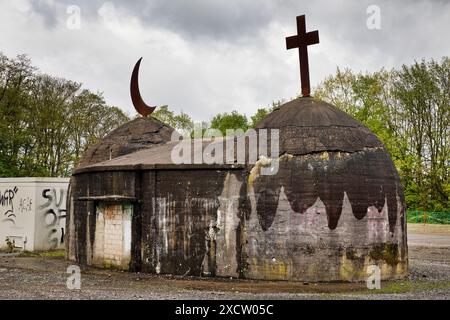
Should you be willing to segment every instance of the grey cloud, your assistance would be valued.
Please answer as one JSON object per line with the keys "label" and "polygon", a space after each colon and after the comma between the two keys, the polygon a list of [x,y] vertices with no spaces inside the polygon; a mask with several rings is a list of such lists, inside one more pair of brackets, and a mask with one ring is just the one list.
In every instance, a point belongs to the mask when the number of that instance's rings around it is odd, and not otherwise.
{"label": "grey cloud", "polygon": [[141,0],[133,3],[123,2],[115,2],[119,7],[126,8],[130,13],[139,17],[143,23],[149,26],[167,29],[182,35],[183,37],[194,40],[215,40],[236,41],[242,39],[256,37],[260,29],[266,27],[273,17],[273,9],[276,7],[277,1],[269,1],[265,0],[255,1],[229,1],[225,0],[211,1],[194,0],[188,1],[145,1]]}
{"label": "grey cloud", "polygon": [[[161,28],[175,32],[191,40],[227,40],[231,41],[247,37],[256,37],[260,29],[266,27],[273,18],[273,13],[282,0],[249,0],[237,1],[217,0],[213,1],[205,0],[192,0],[148,1],[144,0],[128,1],[113,0],[109,1],[97,0],[90,1],[86,0],[61,0],[57,3],[68,5],[79,5],[86,19],[94,19],[98,9],[107,2],[111,3],[118,8],[126,10],[128,14],[139,18],[142,23],[148,27]],[[34,0],[36,11],[49,19],[53,16],[49,7],[45,1]]]}
{"label": "grey cloud", "polygon": [[[422,0],[400,1],[376,0],[348,1],[272,0],[249,0],[237,1],[219,0],[215,1],[195,0],[148,1],[144,0],[131,1],[75,0],[62,0],[58,2],[68,5],[76,4],[82,8],[83,19],[97,19],[97,10],[106,2],[111,2],[117,7],[125,10],[129,14],[136,17],[149,28],[160,28],[172,31],[187,39],[198,42],[217,41],[226,41],[232,43],[261,42],[260,31],[266,29],[271,22],[276,22],[295,31],[295,15],[307,13],[307,24],[312,28],[318,28],[320,32],[358,54],[370,53],[374,50],[388,53],[398,47],[400,42],[406,42],[408,48],[415,39],[429,42],[425,32],[431,25],[447,20],[444,26],[449,27],[450,13],[450,1],[442,0]],[[374,31],[366,28],[366,8],[370,5],[377,5],[381,8],[382,29]],[[48,26],[55,24],[55,9],[42,0],[32,0],[34,10],[43,16]]]}
{"label": "grey cloud", "polygon": [[54,28],[57,23],[57,17],[58,13],[55,7],[47,1],[43,0],[33,0],[31,3],[32,10],[43,18],[44,23],[47,28]]}
{"label": "grey cloud", "polygon": [[[294,97],[299,87],[297,54],[292,50],[285,52],[284,37],[295,34],[295,15],[306,14],[307,30],[319,30],[321,43],[310,48],[311,79],[313,87],[339,67],[348,67],[356,71],[374,71],[382,67],[391,68],[423,58],[439,58],[450,53],[447,31],[450,27],[450,1],[440,0],[431,1],[423,0],[402,1],[372,0],[349,1],[273,0],[214,1],[210,0],[171,1],[66,0],[54,1],[32,0],[32,9],[45,22],[44,26],[29,19],[23,25],[3,12],[13,7],[5,2],[0,4],[0,28],[13,30],[0,40],[2,50],[11,55],[27,53],[42,71],[85,82],[89,89],[103,91],[108,102],[132,112],[128,91],[129,73],[138,56],[145,56],[142,68],[142,91],[149,101],[169,105],[176,110],[185,110],[199,120],[207,120],[213,113],[236,109],[251,115],[259,106],[268,105],[273,100]],[[119,15],[123,13],[140,21],[144,31],[142,41],[135,39],[131,41],[117,29],[110,31],[97,11],[107,2],[113,3]],[[66,30],[64,23],[66,15],[65,6],[80,5],[83,30],[74,32]],[[381,10],[381,30],[368,30],[366,24],[368,5],[378,5]],[[168,37],[145,39],[145,31],[154,34],[155,30]],[[173,54],[174,46],[180,43],[183,47]],[[181,37],[182,41],[170,38],[172,33]],[[128,20],[124,19],[119,22],[125,25]],[[64,69],[57,67],[63,61]]]}

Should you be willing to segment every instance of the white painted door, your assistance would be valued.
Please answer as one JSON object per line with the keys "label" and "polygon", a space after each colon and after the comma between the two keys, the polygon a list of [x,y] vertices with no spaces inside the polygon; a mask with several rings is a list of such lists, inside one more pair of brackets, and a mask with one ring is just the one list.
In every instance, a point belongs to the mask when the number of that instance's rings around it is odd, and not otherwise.
{"label": "white painted door", "polygon": [[131,225],[133,205],[129,203],[112,203],[100,202],[96,208],[96,219],[95,238],[93,258],[93,263],[100,266],[110,268],[128,269],[131,256]]}

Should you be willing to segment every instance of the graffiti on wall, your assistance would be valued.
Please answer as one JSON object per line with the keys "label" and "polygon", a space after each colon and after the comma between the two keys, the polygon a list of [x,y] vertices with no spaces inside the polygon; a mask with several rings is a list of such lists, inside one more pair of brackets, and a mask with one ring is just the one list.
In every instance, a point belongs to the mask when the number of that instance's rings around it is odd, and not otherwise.
{"label": "graffiti on wall", "polygon": [[64,243],[65,228],[66,210],[64,200],[66,196],[66,189],[60,189],[58,190],[54,189],[43,189],[42,196],[46,202],[39,206],[39,211],[41,215],[44,226],[46,230],[46,239],[50,245],[50,248],[53,249],[57,248],[60,244]]}
{"label": "graffiti on wall", "polygon": [[19,201],[19,204],[18,213],[28,213],[32,211],[32,208],[33,202],[31,197],[27,196],[28,197],[21,197]]}
{"label": "graffiti on wall", "polygon": [[16,220],[16,215],[14,211],[14,198],[18,191],[18,187],[17,186],[13,187],[14,188],[4,190],[4,192],[0,192],[0,205],[2,212],[2,222],[6,222],[8,221],[12,223],[13,224],[15,224]]}
{"label": "graffiti on wall", "polygon": [[0,210],[1,218],[1,222],[9,222],[13,225],[16,225],[16,221],[19,214],[31,213],[33,209],[33,199],[28,196],[18,198],[19,189],[16,185],[12,188],[8,188],[0,192],[0,204],[1,212]]}
{"label": "graffiti on wall", "polygon": [[58,249],[64,246],[66,211],[66,202],[67,188],[65,184],[49,182],[48,184],[44,184],[38,180],[37,184],[33,178],[28,181],[20,181],[20,183],[1,182],[0,187],[0,247],[3,248],[6,244],[5,239],[7,238],[15,240],[16,248],[21,248],[24,250],[47,250]]}

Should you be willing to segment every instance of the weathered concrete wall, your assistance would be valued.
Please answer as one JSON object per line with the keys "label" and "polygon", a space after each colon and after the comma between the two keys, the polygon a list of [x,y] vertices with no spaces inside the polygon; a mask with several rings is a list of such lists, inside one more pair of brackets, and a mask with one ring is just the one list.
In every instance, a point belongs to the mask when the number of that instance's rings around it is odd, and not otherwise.
{"label": "weathered concrete wall", "polygon": [[67,191],[69,179],[63,178],[0,178],[0,248],[6,248],[6,236],[14,240],[17,247],[24,250],[33,251],[38,251],[64,248]]}
{"label": "weathered concrete wall", "polygon": [[249,194],[252,205],[251,215],[247,225],[247,238],[248,276],[253,278],[260,276],[267,279],[293,279],[311,281],[350,280],[364,280],[368,265],[378,265],[382,270],[382,277],[387,279],[404,276],[407,271],[406,221],[404,215],[404,204],[402,191],[397,174],[388,156],[383,149],[374,148],[356,153],[326,152],[300,156],[282,155],[279,164],[280,168],[278,174],[273,176],[259,176],[258,166],[254,167],[249,177]]}
{"label": "weathered concrete wall", "polygon": [[216,269],[215,255],[216,249],[216,241],[214,236],[219,204],[218,197],[222,191],[226,172],[211,170],[188,171],[168,170],[153,171],[148,177],[143,176],[143,181],[154,181],[144,190],[143,199],[152,199],[151,208],[142,211],[143,223],[142,235],[143,257],[142,264],[143,270],[158,273],[187,274],[200,276],[204,274],[215,275]]}
{"label": "weathered concrete wall", "polygon": [[117,203],[114,199],[108,196],[118,196],[129,199],[118,202],[132,202],[135,195],[135,173],[131,171],[116,171],[114,172],[100,172],[73,176],[71,179],[68,198],[68,212],[66,224],[67,233],[66,250],[66,255],[68,259],[77,261],[83,264],[92,264],[95,244],[96,228],[97,224],[96,217],[96,205],[100,202],[108,202]]}
{"label": "weathered concrete wall", "polygon": [[[257,125],[256,129],[279,130],[279,154],[256,164],[241,167],[222,165],[192,164],[175,165],[171,156],[175,144],[167,143],[152,150],[138,152],[78,170],[72,178],[70,196],[68,257],[81,263],[92,263],[97,234],[101,235],[96,207],[99,202],[133,203],[131,248],[129,269],[153,273],[166,273],[198,276],[202,275],[277,280],[314,281],[353,281],[366,279],[367,266],[374,264],[381,267],[383,279],[402,277],[407,273],[407,250],[404,200],[397,172],[381,141],[364,125],[328,103],[312,98],[297,98],[275,109]],[[134,138],[128,139],[136,133],[139,149],[148,143],[168,141],[151,129],[147,137],[140,137],[142,127],[138,126],[132,135],[134,123],[130,123],[107,139],[101,156],[109,158],[110,145],[119,141],[126,152],[135,150]],[[271,161],[278,161],[279,170],[274,176],[260,175],[261,166]],[[95,160],[96,150],[86,153],[87,164]],[[200,151],[210,147],[199,143]]]}

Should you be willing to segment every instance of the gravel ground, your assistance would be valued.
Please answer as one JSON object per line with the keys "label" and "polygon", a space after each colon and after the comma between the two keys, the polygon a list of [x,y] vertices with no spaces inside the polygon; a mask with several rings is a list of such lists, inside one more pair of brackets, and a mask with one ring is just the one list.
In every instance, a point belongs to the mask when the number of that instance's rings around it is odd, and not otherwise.
{"label": "gravel ground", "polygon": [[[406,280],[383,282],[381,290],[367,290],[364,283],[315,284],[223,279],[216,280],[148,275],[144,274],[112,271],[89,268],[82,271],[81,290],[69,290],[66,285],[67,277],[66,270],[69,263],[62,258],[24,257],[0,257],[0,299],[165,299],[328,299],[450,299],[450,245],[433,244],[432,237],[424,242],[416,242],[409,246],[410,274]],[[442,235],[447,236],[450,244],[450,233]]]}

